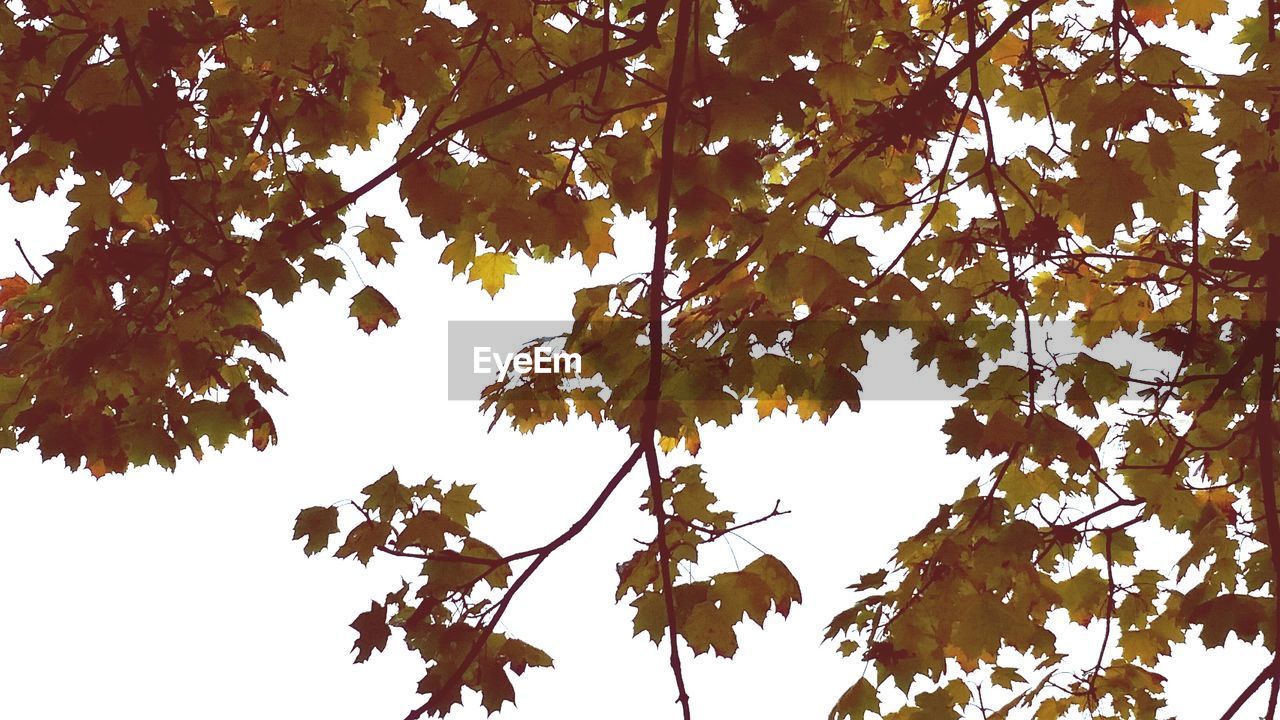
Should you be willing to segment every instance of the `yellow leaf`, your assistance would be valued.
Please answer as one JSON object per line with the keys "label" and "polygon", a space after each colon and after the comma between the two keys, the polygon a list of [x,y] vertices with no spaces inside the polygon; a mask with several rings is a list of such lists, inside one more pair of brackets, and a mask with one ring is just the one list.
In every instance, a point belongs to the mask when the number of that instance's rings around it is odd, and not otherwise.
{"label": "yellow leaf", "polygon": [[593,269],[598,263],[600,256],[606,254],[614,254],[614,240],[610,233],[612,227],[609,221],[610,215],[607,210],[603,211],[594,207],[585,217],[584,222],[586,244],[579,249],[583,262],[589,269]]}
{"label": "yellow leaf", "polygon": [[788,402],[786,390],[780,385],[771,393],[760,390],[755,393],[754,397],[757,401],[757,411],[761,419],[765,418],[772,414],[775,410],[779,410],[785,416],[788,408]]}
{"label": "yellow leaf", "polygon": [[506,276],[517,274],[515,260],[507,254],[495,252],[485,254],[477,256],[474,260],[468,276],[470,281],[479,281],[486,292],[494,296],[505,287]]}
{"label": "yellow leaf", "polygon": [[1011,66],[1019,64],[1025,45],[1025,40],[1010,33],[1001,37],[992,48],[990,56],[995,63],[1000,65]]}

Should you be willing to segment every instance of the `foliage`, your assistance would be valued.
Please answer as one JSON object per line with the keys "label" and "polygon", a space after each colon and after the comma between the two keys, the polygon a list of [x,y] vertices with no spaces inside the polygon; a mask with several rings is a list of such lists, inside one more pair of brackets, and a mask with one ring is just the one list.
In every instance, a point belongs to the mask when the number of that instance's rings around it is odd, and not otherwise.
{"label": "foliage", "polygon": [[[801,592],[781,561],[768,556],[697,582],[683,574],[701,546],[745,525],[718,508],[697,467],[661,468],[673,448],[698,453],[700,427],[726,424],[751,407],[825,421],[843,407],[858,410],[868,343],[895,331],[915,339],[914,358],[965,394],[946,426],[950,451],[997,461],[993,475],[975,483],[856,586],[861,599],[834,619],[828,636],[870,666],[835,703],[832,717],[1155,717],[1163,704],[1157,661],[1194,632],[1212,646],[1232,635],[1274,649],[1279,617],[1274,417],[1277,231],[1276,89],[1280,84],[1272,5],[1227,13],[1226,0],[1116,0],[1107,7],[1066,0],[990,4],[886,0],[602,0],[559,4],[476,0],[465,6],[380,0],[166,0],[156,3],[32,1],[0,8],[0,88],[7,139],[2,180],[24,202],[73,177],[70,239],[42,275],[0,283],[0,448],[38,440],[41,453],[102,474],[219,447],[238,435],[265,449],[276,433],[258,394],[277,389],[260,358],[284,353],[262,326],[259,299],[287,302],[307,283],[353,295],[351,314],[366,333],[399,320],[393,303],[373,287],[353,288],[331,247],[352,235],[369,263],[395,263],[398,234],[380,218],[348,218],[350,204],[393,176],[424,237],[444,236],[443,263],[495,294],[524,262],[578,259],[589,267],[613,249],[610,220],[639,213],[654,225],[654,266],[643,276],[578,291],[566,349],[581,353],[590,388],[543,376],[491,386],[484,406],[524,431],[579,415],[626,431],[636,446],[581,518],[547,545],[504,555],[469,534],[469,485],[403,484],[393,472],[366,488],[360,503],[302,511],[295,533],[314,554],[352,517],[337,554],[367,562],[377,553],[420,561],[425,571],[356,618],[358,661],[399,635],[424,658],[427,701],[408,715],[445,714],[471,687],[489,710],[514,697],[508,674],[551,664],[548,655],[493,629],[526,577],[587,525],[632,469],[643,461],[654,539],[620,567],[618,597],[636,608],[635,630],[667,644],[683,716],[690,716],[680,648],[732,656],[737,623],[785,613]],[[334,148],[365,147],[393,121],[412,124],[395,163],[348,191],[322,163]],[[1109,359],[1099,348],[1124,333],[1177,358],[1176,369],[1155,375]],[[1199,70],[1177,47],[1220,38],[1238,23],[1242,69]],[[1087,350],[1055,354],[1033,337],[1040,322],[1067,324]],[[1092,631],[1099,649],[1083,659],[1063,649],[1060,635],[1070,623]],[[1138,541],[1181,535],[1190,547],[1172,567]],[[1226,711],[1268,686],[1273,716],[1278,680],[1272,662]]]}

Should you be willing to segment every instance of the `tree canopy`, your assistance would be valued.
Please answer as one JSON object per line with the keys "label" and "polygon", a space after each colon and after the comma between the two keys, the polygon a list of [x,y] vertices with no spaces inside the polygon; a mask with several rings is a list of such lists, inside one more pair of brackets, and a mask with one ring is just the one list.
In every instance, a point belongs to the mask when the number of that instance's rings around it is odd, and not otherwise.
{"label": "tree canopy", "polygon": [[[294,532],[308,552],[422,565],[421,575],[377,599],[354,621],[358,662],[400,637],[425,663],[412,718],[448,713],[471,688],[492,711],[516,696],[511,675],[552,664],[548,654],[496,629],[530,574],[585,527],[634,468],[649,478],[639,509],[654,518],[653,539],[619,565],[617,598],[635,608],[635,630],[668,647],[679,713],[692,715],[682,669],[690,654],[734,655],[738,623],[787,614],[802,592],[781,559],[765,554],[736,571],[689,574],[702,546],[784,509],[744,518],[716,504],[713,467],[672,466],[670,451],[698,452],[700,428],[780,412],[818,421],[859,407],[868,343],[897,331],[913,338],[913,358],[964,394],[945,428],[950,450],[997,463],[855,587],[858,600],[830,623],[832,645],[868,666],[833,703],[832,718],[1156,717],[1164,701],[1156,663],[1194,632],[1210,647],[1232,635],[1274,650],[1280,622],[1275,410],[1280,216],[1276,110],[1280,79],[1275,7],[1202,0],[955,2],[940,0],[643,0],[412,2],[401,0],[31,0],[0,5],[1,180],[19,202],[69,186],[71,235],[65,246],[0,283],[0,448],[26,445],[99,475],[203,453],[240,436],[265,450],[277,432],[260,396],[278,389],[263,360],[285,354],[261,320],[262,301],[289,302],[306,283],[351,296],[351,316],[365,333],[398,322],[396,306],[374,287],[346,280],[351,262],[333,249],[351,236],[368,263],[395,263],[399,234],[381,218],[350,211],[369,190],[392,181],[426,237],[446,238],[441,262],[495,295],[525,262],[595,262],[614,249],[610,221],[637,214],[652,223],[653,264],[644,274],[578,291],[565,347],[582,355],[587,385],[556,376],[521,376],[488,388],[483,407],[523,431],[579,416],[628,434],[634,445],[578,520],[542,546],[501,552],[469,532],[479,508],[467,483],[380,477],[351,502],[302,510]],[[334,149],[367,147],[389,123],[409,126],[395,162],[357,185],[325,168]],[[1148,374],[1097,349],[1122,334],[1175,357],[1173,368]],[[1261,692],[1275,717],[1279,660],[1223,700],[1224,719]],[[1084,350],[1059,354],[1038,341],[1045,322],[1069,326]],[[1173,566],[1144,551],[1144,543],[1176,535],[1188,548]],[[1066,648],[1057,627],[1083,626],[1097,639],[1087,658]],[[1186,54],[1196,44],[1240,61],[1198,68]],[[887,701],[891,686],[908,694],[905,706]]]}

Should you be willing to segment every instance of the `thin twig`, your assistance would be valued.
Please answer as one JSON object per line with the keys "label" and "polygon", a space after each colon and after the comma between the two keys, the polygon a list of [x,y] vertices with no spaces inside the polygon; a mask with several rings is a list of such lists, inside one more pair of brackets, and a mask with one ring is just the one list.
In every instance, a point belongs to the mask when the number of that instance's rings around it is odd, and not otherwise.
{"label": "thin twig", "polygon": [[22,257],[25,262],[37,279],[42,281],[44,278],[43,274],[38,271],[27,254],[20,240],[15,238],[14,242]]}

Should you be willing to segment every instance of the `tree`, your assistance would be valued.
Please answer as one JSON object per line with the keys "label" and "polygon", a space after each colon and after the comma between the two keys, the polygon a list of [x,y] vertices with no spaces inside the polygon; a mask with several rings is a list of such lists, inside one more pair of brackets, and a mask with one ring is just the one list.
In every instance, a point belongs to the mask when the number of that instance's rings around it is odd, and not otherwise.
{"label": "tree", "polygon": [[[0,9],[0,85],[6,133],[3,182],[23,202],[73,177],[71,235],[65,248],[0,285],[0,448],[38,442],[41,453],[102,474],[206,451],[243,435],[264,450],[276,436],[259,396],[278,388],[259,360],[284,353],[262,325],[259,298],[288,302],[305,283],[352,294],[351,314],[366,333],[399,320],[395,306],[374,287],[354,288],[331,248],[354,231],[369,263],[394,262],[397,234],[378,217],[352,218],[351,203],[393,177],[424,235],[448,239],[441,261],[496,294],[522,262],[594,262],[612,250],[610,219],[640,213],[653,224],[653,265],[644,276],[578,291],[566,348],[581,353],[590,388],[545,376],[519,377],[486,390],[484,407],[524,431],[579,415],[629,434],[634,446],[578,521],[544,545],[504,554],[470,534],[471,485],[381,477],[356,502],[303,510],[294,529],[310,555],[342,533],[336,553],[368,562],[376,553],[423,565],[423,578],[395,589],[354,621],[358,662],[399,636],[424,658],[423,702],[408,717],[446,714],[470,687],[491,710],[515,696],[509,674],[551,664],[547,653],[494,630],[528,576],[583,529],[636,466],[650,480],[640,508],[654,517],[654,539],[619,567],[618,597],[635,607],[635,629],[668,646],[680,710],[690,716],[681,649],[732,656],[737,623],[787,613],[801,591],[781,560],[765,554],[741,570],[694,581],[685,571],[704,544],[783,512],[780,506],[747,522],[719,507],[700,466],[663,467],[676,446],[697,454],[700,428],[751,411],[826,420],[843,407],[857,411],[868,339],[900,331],[915,339],[914,357],[964,394],[947,426],[949,449],[998,463],[855,587],[861,599],[832,621],[829,637],[870,666],[833,705],[832,717],[1155,717],[1163,701],[1155,662],[1194,631],[1210,646],[1233,634],[1277,656],[1224,709],[1224,720],[1265,687],[1273,719],[1280,682],[1275,420],[1277,280],[1277,53],[1275,7],[1234,9],[1242,71],[1197,69],[1177,47],[1217,40],[1229,26],[1225,0],[1115,0],[1108,8],[1067,0],[992,3],[794,0],[600,0],[566,3],[483,0],[430,7],[398,0],[170,0],[148,4],[33,0]],[[393,164],[349,190],[321,162],[335,148],[366,147],[392,121],[413,127]],[[1176,368],[1155,375],[1105,357],[1098,345],[1125,333],[1177,358]],[[1183,535],[1191,547],[1173,568],[1152,561],[1136,539]],[[1034,336],[1044,321],[1068,325],[1087,350],[1057,355]],[[1096,655],[1064,653],[1054,623],[1077,623],[1097,635]],[[905,707],[882,706],[886,683],[910,693]]]}

